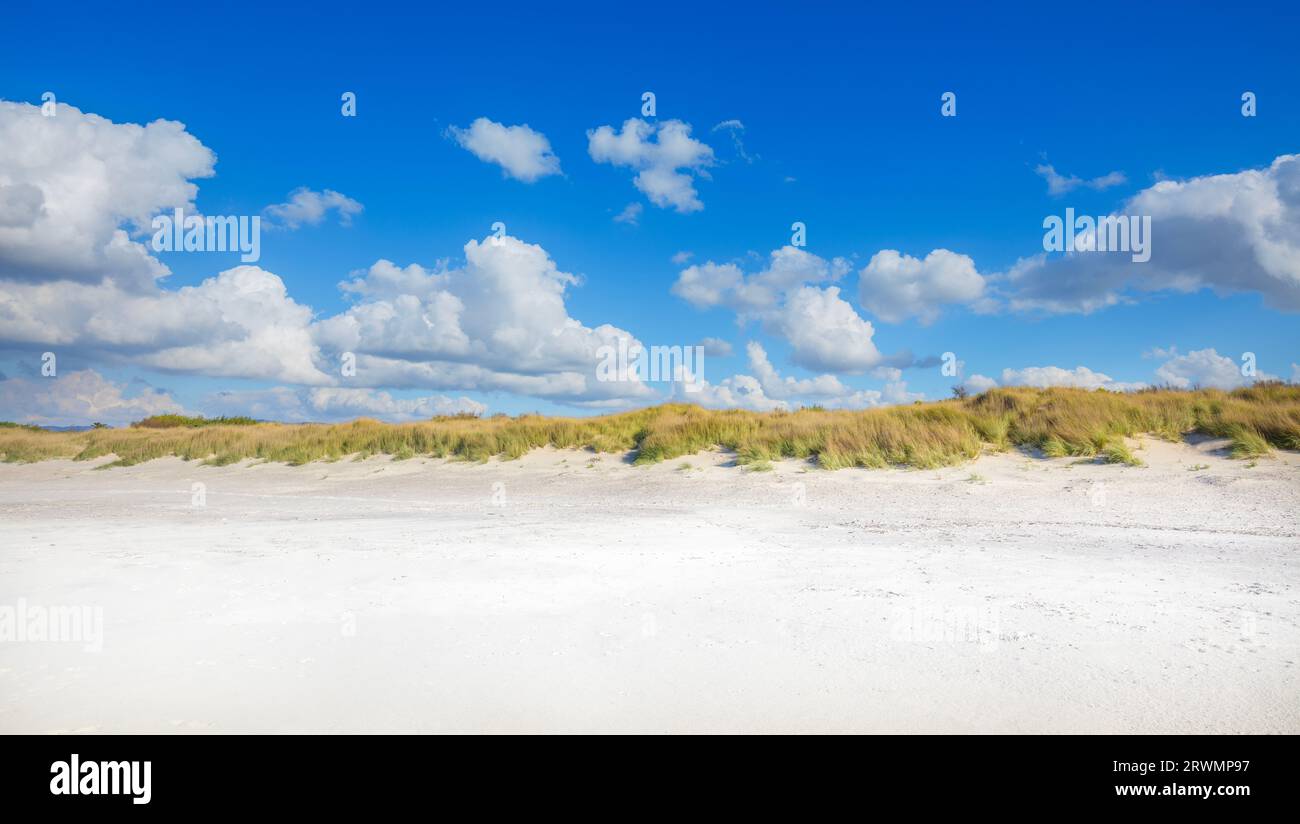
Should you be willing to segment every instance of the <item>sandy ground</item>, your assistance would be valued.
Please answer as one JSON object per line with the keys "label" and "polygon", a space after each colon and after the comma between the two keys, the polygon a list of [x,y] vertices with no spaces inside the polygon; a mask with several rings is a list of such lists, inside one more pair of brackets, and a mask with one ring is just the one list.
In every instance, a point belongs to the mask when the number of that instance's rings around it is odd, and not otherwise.
{"label": "sandy ground", "polygon": [[[769,473],[738,470],[719,452],[646,468],[584,452],[541,451],[518,461],[475,465],[428,460],[208,467],[173,459],[102,471],[68,461],[0,466],[0,609],[8,608],[9,634],[0,644],[0,732],[500,731],[1300,732],[1300,456],[1286,453],[1251,464],[1224,458],[1216,442],[1183,445],[1144,441],[1142,469],[1009,454],[939,471],[823,471],[788,461]],[[18,639],[17,622],[62,607],[80,608],[88,623],[51,640]]]}

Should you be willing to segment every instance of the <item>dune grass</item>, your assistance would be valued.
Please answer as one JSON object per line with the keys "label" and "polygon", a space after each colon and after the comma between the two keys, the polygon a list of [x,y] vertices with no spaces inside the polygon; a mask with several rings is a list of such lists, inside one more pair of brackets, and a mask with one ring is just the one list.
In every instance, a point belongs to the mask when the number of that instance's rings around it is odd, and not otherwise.
{"label": "dune grass", "polygon": [[1102,450],[1100,456],[1102,462],[1123,464],[1133,466],[1143,466],[1144,462],[1134,455],[1122,439],[1117,439],[1108,443]]}
{"label": "dune grass", "polygon": [[220,466],[247,459],[294,464],[385,454],[401,459],[425,456],[484,461],[493,456],[512,460],[540,447],[587,448],[597,452],[634,453],[636,464],[656,463],[716,447],[735,451],[738,463],[761,471],[782,458],[807,459],[824,468],[902,466],[928,468],[963,463],[985,452],[1029,447],[1049,456],[1097,457],[1103,461],[1139,465],[1123,438],[1147,433],[1175,441],[1193,432],[1230,439],[1233,457],[1258,458],[1275,448],[1300,449],[1300,386],[1272,382],[1227,392],[1214,390],[1120,393],[1074,389],[998,388],[974,397],[860,411],[810,408],[792,412],[713,411],[686,404],[670,404],[600,417],[442,417],[420,423],[388,424],[368,419],[333,425],[180,420],[176,425],[54,433],[22,427],[0,427],[0,459],[9,462],[67,458],[85,460],[114,455],[114,465],[130,465],[169,455]]}

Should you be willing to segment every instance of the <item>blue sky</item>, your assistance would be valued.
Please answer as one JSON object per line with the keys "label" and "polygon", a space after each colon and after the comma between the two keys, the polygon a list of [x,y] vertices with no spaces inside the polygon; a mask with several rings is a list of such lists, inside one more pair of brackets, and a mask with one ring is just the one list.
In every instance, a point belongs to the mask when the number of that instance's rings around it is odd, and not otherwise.
{"label": "blue sky", "polygon": [[[1174,382],[1236,386],[1241,353],[1254,352],[1260,374],[1295,379],[1300,207],[1294,164],[1275,161],[1300,149],[1300,63],[1294,43],[1298,12],[1275,4],[1218,8],[1165,4],[1083,13],[1027,4],[993,11],[964,4],[875,8],[568,5],[560,10],[506,2],[478,11],[319,4],[312,12],[228,4],[148,16],[20,2],[5,13],[10,34],[0,58],[0,93],[15,127],[0,133],[0,185],[39,188],[40,220],[23,212],[0,229],[0,417],[45,423],[124,422],[161,407],[325,419],[368,413],[398,419],[466,404],[489,411],[585,414],[662,400],[666,384],[641,392],[596,391],[568,350],[531,357],[495,347],[530,322],[528,294],[481,294],[460,313],[471,351],[457,353],[386,330],[353,341],[363,362],[359,381],[331,369],[342,340],[318,327],[370,301],[370,312],[398,311],[400,293],[345,293],[338,287],[381,261],[424,267],[419,314],[427,318],[441,262],[465,275],[442,298],[477,288],[465,245],[484,242],[495,220],[566,274],[560,306],[581,328],[572,346],[600,344],[606,324],[648,345],[693,345],[708,337],[730,342],[733,354],[706,357],[701,403],[769,408],[810,403],[856,406],[947,396],[958,379],[942,374],[936,359],[951,351],[962,361],[962,380],[1113,386]],[[102,214],[84,215],[86,254],[99,260],[110,223],[147,245],[122,203],[166,214],[177,180],[198,186],[191,205],[205,215],[261,215],[300,188],[341,193],[361,211],[263,232],[259,290],[275,277],[308,318],[282,318],[271,333],[248,318],[262,310],[171,301],[171,294],[241,265],[235,253],[152,253],[170,273],[105,291],[44,325],[51,289],[77,294],[102,281],[128,283],[111,261],[75,276],[29,259],[60,242],[61,172],[89,160],[127,164],[105,193],[89,167],[81,184],[103,193]],[[657,116],[643,118],[652,144],[667,123],[685,123],[712,163],[677,169],[703,208],[682,210],[633,185],[636,168],[596,160],[590,131],[641,117],[642,92],[656,94]],[[1101,252],[1041,261],[1044,218],[1069,208],[1091,215],[1153,213],[1152,263],[1123,265]],[[715,263],[702,277],[758,276],[789,241],[794,220],[808,227],[799,267],[825,262],[836,278],[806,278],[761,305],[683,298],[683,270]],[[543,135],[561,171],[528,182],[461,145],[454,134],[480,118]],[[117,147],[120,126],[164,120],[184,124],[183,133]],[[179,153],[196,151],[190,138],[215,155],[215,175],[189,177]],[[93,113],[103,138],[38,137]],[[271,365],[285,336],[320,375]],[[80,382],[40,383],[40,354],[48,350]],[[135,335],[101,330],[132,315],[177,317],[165,329],[134,322]],[[863,278],[862,270],[888,249],[916,261]],[[63,107],[50,123],[31,121],[48,90]],[[757,342],[779,379],[760,377],[747,343]],[[342,92],[356,92],[357,117],[340,115]],[[855,317],[835,315],[826,292],[834,289]],[[957,94],[957,116],[940,116],[941,94]],[[1257,116],[1242,117],[1242,92],[1256,94]],[[493,289],[521,289],[531,282],[508,274]],[[355,393],[322,401],[312,391],[341,388]],[[1049,164],[1067,191],[1049,192]],[[636,224],[613,219],[639,203]],[[881,357],[862,354],[863,329]],[[540,321],[519,335],[548,336]],[[518,342],[535,355],[550,344]],[[830,374],[837,384],[802,384]],[[159,176],[143,193],[134,181]]]}

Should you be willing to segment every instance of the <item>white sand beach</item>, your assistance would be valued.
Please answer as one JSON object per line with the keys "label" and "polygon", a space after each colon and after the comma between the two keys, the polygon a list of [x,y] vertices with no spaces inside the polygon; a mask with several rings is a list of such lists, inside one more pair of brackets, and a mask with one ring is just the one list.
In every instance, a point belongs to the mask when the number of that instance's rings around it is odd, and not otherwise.
{"label": "white sand beach", "polygon": [[[211,467],[169,459],[101,471],[71,460],[0,466],[0,605],[9,608],[11,637],[0,644],[0,732],[405,732],[410,731],[1300,733],[1300,456],[1285,452],[1252,463],[1225,458],[1217,441],[1177,445],[1146,439],[1136,453],[1147,467],[1110,466],[1010,453],[943,470],[824,471],[787,461],[768,473],[740,470],[720,451],[638,468],[618,456],[546,450],[512,461],[472,464],[421,459]],[[28,619],[42,609],[86,606],[102,617],[102,639],[19,640],[11,634],[19,603]]]}

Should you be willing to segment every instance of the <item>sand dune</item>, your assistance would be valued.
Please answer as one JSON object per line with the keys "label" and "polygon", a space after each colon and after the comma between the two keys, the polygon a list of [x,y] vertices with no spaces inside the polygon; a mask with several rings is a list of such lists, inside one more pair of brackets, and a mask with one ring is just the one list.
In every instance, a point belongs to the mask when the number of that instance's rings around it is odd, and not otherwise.
{"label": "sand dune", "polygon": [[538,451],[518,461],[470,464],[425,460],[210,467],[169,459],[102,471],[65,460],[0,468],[0,607],[94,607],[102,617],[102,651],[83,640],[0,642],[0,732],[481,731],[1300,732],[1300,456],[1287,452],[1251,463],[1224,458],[1213,440],[1192,445],[1142,441],[1140,468],[1006,454],[943,470],[822,471],[789,461],[766,473],[736,469],[717,451],[645,468],[585,452]]}

